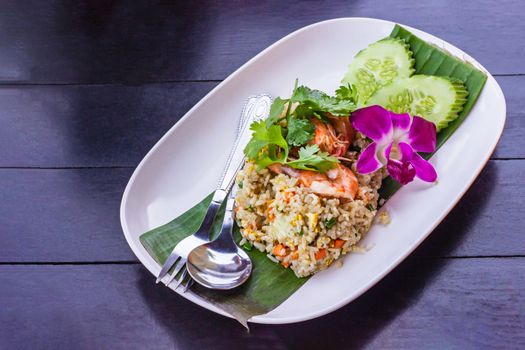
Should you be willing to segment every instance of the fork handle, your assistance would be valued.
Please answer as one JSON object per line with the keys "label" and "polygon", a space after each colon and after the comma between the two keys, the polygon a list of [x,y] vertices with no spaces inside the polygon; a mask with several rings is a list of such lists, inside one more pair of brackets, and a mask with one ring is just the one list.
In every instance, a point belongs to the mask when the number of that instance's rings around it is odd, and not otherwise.
{"label": "fork handle", "polygon": [[232,233],[235,220],[235,199],[236,191],[237,187],[235,186],[230,192],[226,201],[225,215],[224,216],[220,232],[218,236],[215,240],[215,244],[219,244],[223,252],[237,252],[237,246],[234,240],[233,241]]}
{"label": "fork handle", "polygon": [[212,200],[209,205],[207,211],[201,224],[199,228],[206,228],[204,229],[198,229],[194,234],[194,236],[203,240],[209,241],[209,231],[212,226],[217,213],[223,201],[226,196],[227,192],[221,189],[217,189],[214,194]]}

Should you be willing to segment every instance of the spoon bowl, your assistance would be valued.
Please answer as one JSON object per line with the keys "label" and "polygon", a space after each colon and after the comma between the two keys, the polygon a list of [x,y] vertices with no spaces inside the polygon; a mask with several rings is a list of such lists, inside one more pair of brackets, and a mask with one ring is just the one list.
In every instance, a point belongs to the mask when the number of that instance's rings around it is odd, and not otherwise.
{"label": "spoon bowl", "polygon": [[242,284],[249,278],[252,268],[251,260],[245,252],[231,241],[232,245],[219,239],[214,241],[200,246],[192,250],[188,257],[187,264],[187,269],[192,278],[198,283],[208,288],[222,290],[227,290],[232,289]]}

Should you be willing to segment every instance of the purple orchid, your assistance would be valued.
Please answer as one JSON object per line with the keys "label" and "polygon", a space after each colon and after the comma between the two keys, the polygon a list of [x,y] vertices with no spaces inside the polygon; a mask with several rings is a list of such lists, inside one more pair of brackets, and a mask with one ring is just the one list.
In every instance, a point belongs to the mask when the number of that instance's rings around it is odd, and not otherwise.
{"label": "purple orchid", "polygon": [[351,117],[352,125],[357,130],[374,141],[367,146],[358,159],[356,166],[358,173],[367,174],[375,171],[386,165],[389,174],[400,183],[404,185],[410,182],[416,177],[427,182],[435,182],[438,176],[432,164],[421,157],[417,152],[434,152],[436,145],[436,128],[434,124],[418,116],[411,117],[407,114],[396,114],[376,105],[356,110]]}

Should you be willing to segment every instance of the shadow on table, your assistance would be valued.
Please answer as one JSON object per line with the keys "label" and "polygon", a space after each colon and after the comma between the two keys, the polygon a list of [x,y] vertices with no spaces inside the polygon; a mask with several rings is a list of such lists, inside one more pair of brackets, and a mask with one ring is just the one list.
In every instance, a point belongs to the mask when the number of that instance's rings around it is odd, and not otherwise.
{"label": "shadow on table", "polygon": [[[146,303],[151,309],[153,315],[172,337],[174,343],[184,346],[212,347],[216,349],[248,348],[259,349],[270,348],[274,349],[287,348],[310,349],[327,348],[356,348],[363,347],[372,342],[392,323],[419,300],[421,295],[432,283],[450,260],[427,258],[453,256],[454,252],[464,239],[469,227],[475,223],[483,206],[487,204],[496,184],[497,168],[490,162],[463,199],[442,224],[435,230],[427,241],[389,275],[358,299],[346,306],[326,316],[309,321],[285,325],[268,325],[250,324],[252,332],[248,333],[236,322],[210,312],[188,302],[164,287],[154,286],[153,277],[144,270],[138,284]],[[402,334],[393,334],[389,333],[389,337],[402,337]]]}

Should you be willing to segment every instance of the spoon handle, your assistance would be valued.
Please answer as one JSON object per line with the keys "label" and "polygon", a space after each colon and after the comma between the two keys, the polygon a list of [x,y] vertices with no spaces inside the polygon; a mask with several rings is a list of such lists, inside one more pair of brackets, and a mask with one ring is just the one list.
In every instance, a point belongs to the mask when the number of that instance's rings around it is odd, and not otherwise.
{"label": "spoon handle", "polygon": [[259,120],[268,116],[271,104],[271,97],[266,94],[260,94],[249,98],[242,112],[240,130],[228,158],[226,166],[217,188],[216,193],[217,198],[222,201],[232,186],[236,175],[244,163],[244,148],[251,138],[252,134],[252,130],[250,128],[251,122]]}
{"label": "spoon handle", "polygon": [[193,235],[208,242],[209,238],[209,231],[214,221],[216,215],[222,203],[226,197],[234,182],[235,176],[244,162],[244,148],[251,137],[251,131],[249,127],[252,121],[264,118],[268,115],[271,104],[271,97],[266,94],[261,94],[250,96],[247,100],[241,114],[237,136],[233,147],[230,153],[223,173],[206,212],[200,227]]}

